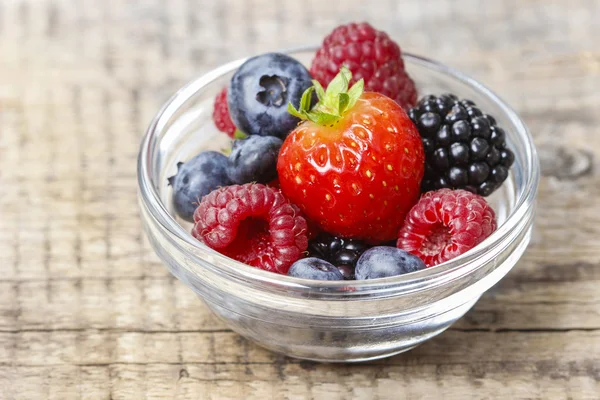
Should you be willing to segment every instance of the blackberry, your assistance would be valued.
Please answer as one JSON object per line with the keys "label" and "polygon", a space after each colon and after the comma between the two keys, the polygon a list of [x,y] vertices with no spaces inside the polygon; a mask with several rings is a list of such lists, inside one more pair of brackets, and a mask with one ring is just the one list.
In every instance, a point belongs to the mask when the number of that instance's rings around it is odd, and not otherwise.
{"label": "blackberry", "polygon": [[336,266],[343,275],[345,280],[350,280],[355,279],[355,270],[356,264],[363,252],[370,248],[366,243],[357,240],[340,238],[324,232],[322,232],[315,238],[309,242],[308,249],[309,257],[315,257],[326,261]]}
{"label": "blackberry", "polygon": [[454,94],[445,94],[438,97],[431,95],[422,98],[417,105],[409,111],[409,116],[416,126],[421,136],[426,156],[425,174],[421,186],[423,192],[445,188],[464,189],[483,196],[488,196],[498,188],[508,176],[509,169],[514,161],[514,154],[506,145],[504,130],[498,126],[495,119],[483,112],[470,100],[460,100]]}

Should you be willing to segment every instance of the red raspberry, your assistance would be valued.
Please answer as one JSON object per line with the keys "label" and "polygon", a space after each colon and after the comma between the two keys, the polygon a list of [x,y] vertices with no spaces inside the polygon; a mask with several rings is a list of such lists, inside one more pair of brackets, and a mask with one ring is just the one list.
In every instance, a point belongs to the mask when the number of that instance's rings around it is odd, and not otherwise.
{"label": "red raspberry", "polygon": [[421,258],[429,267],[445,262],[466,252],[480,243],[496,229],[495,213],[483,197],[464,190],[441,189],[437,191],[425,193],[409,213],[405,222],[399,233],[397,247],[414,254]]}
{"label": "red raspberry", "polygon": [[322,47],[318,50],[312,62],[310,71],[313,77],[326,87],[336,75],[343,64],[353,73],[353,83],[363,78],[365,83],[365,90],[378,92],[392,98],[401,106],[406,109],[415,105],[417,100],[417,93],[414,83],[405,70],[400,48],[386,33],[375,29],[367,23],[352,23],[336,27],[324,40]]}
{"label": "red raspberry", "polygon": [[203,198],[194,215],[195,226],[192,231],[192,235],[214,249],[235,260],[269,271],[285,274],[291,265],[301,257],[308,245],[306,221],[297,207],[289,203],[280,191],[261,184],[246,184],[223,187],[212,192]]}
{"label": "red raspberry", "polygon": [[236,128],[230,116],[229,111],[227,100],[227,88],[223,88],[221,92],[216,96],[214,105],[213,116],[213,120],[217,128],[221,131],[225,133],[229,136],[233,138]]}

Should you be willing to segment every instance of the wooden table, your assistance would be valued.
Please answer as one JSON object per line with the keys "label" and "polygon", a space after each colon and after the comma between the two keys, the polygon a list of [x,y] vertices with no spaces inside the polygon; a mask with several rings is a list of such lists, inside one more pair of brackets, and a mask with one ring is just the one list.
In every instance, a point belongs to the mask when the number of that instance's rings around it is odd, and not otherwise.
{"label": "wooden table", "polygon": [[[223,398],[430,399],[600,399],[600,175],[597,168],[600,145],[600,5],[597,0],[517,0],[493,2],[480,0],[346,1],[342,7],[326,1],[96,0],[2,0],[0,4],[0,399],[219,399]],[[136,158],[141,134],[161,103],[186,81],[230,59],[278,48],[314,43],[340,22],[365,19],[391,34],[408,51],[425,54],[461,70],[488,84],[518,110],[530,127],[541,153],[543,174],[539,195],[539,210],[533,242],[520,264],[451,330],[407,354],[361,365],[321,365],[289,359],[260,349],[235,335],[207,311],[193,294],[165,271],[142,234],[136,201]]]}

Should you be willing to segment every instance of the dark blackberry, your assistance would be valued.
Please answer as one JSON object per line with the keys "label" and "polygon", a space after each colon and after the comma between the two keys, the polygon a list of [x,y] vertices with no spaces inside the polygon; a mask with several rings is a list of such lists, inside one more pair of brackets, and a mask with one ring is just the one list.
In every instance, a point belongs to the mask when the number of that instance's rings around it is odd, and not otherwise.
{"label": "dark blackberry", "polygon": [[365,243],[357,240],[340,238],[327,233],[322,232],[315,238],[309,242],[308,251],[308,256],[322,259],[336,266],[342,274],[346,280],[353,280],[356,263],[364,251],[371,247]]}
{"label": "dark blackberry", "polygon": [[506,147],[506,134],[493,117],[482,112],[474,102],[449,94],[438,96],[428,95],[421,99],[415,108],[410,109],[408,114],[417,127],[421,136],[426,156],[426,166],[422,186],[423,192],[444,188],[463,189],[485,196],[491,195],[507,178],[509,169],[514,162],[514,153]]}

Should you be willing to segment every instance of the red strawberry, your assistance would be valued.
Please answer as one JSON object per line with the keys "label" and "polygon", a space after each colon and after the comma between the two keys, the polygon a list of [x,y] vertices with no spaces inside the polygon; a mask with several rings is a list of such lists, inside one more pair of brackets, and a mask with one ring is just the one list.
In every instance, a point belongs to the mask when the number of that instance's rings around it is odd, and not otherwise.
{"label": "red strawberry", "polygon": [[[277,167],[282,192],[306,214],[320,229],[338,236],[362,239],[372,242],[388,241],[394,239],[407,213],[417,200],[420,193],[419,189],[424,170],[424,152],[417,129],[399,105],[391,99],[381,94],[370,92],[363,93],[363,80],[358,82],[348,90],[351,72],[343,66],[340,74],[332,81],[325,92],[318,82],[304,94],[299,110],[289,107],[290,113],[307,120],[290,133],[281,148]],[[313,89],[317,91],[319,102],[310,110]]]}

